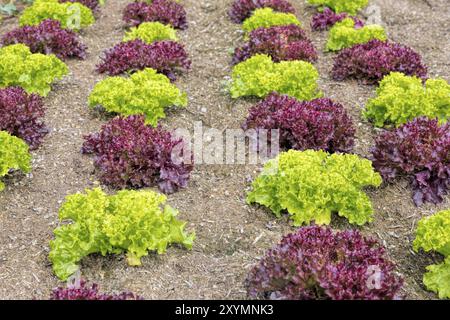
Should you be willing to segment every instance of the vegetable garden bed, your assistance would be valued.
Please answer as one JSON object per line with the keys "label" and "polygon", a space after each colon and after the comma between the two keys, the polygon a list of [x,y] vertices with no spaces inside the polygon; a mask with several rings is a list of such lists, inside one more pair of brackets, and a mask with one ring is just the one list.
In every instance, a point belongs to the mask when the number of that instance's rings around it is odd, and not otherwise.
{"label": "vegetable garden bed", "polygon": [[[330,230],[304,229],[304,233],[359,239],[360,234],[344,233],[351,228],[385,246],[385,254],[394,266],[387,262],[383,270],[397,274],[387,281],[399,292],[382,292],[387,298],[434,299],[439,296],[427,290],[423,282],[426,267],[443,263],[447,249],[427,244],[427,224],[418,221],[450,208],[450,197],[435,188],[449,183],[448,175],[440,180],[420,175],[411,183],[410,177],[419,174],[406,165],[438,168],[445,155],[422,166],[407,158],[415,153],[426,154],[427,150],[414,144],[419,136],[403,137],[413,131],[433,132],[423,140],[435,139],[434,148],[448,148],[448,97],[430,93],[428,86],[440,86],[430,81],[403,95],[417,97],[425,107],[417,111],[407,104],[407,110],[396,118],[376,109],[402,94],[380,97],[382,90],[376,92],[384,70],[360,63],[389,49],[385,63],[396,72],[404,64],[393,62],[398,54],[406,61],[417,60],[417,52],[423,60],[405,69],[409,74],[424,78],[424,65],[428,67],[428,78],[450,80],[447,0],[404,0],[398,1],[369,0],[379,9],[388,40],[412,48],[374,45],[340,52],[325,51],[330,31],[311,31],[310,22],[318,10],[304,1],[290,0],[304,33],[293,27],[294,43],[284,51],[261,45],[257,37],[275,37],[269,33],[250,34],[253,23],[238,24],[247,13],[239,13],[232,22],[228,14],[234,0],[183,0],[161,19],[161,23],[170,24],[175,28],[159,32],[159,46],[147,42],[149,37],[140,35],[140,40],[124,36],[131,26],[152,24],[163,0],[138,19],[126,0],[111,0],[94,10],[95,24],[84,26],[77,35],[58,30],[61,43],[49,43],[68,68],[68,75],[55,82],[45,98],[31,96],[21,115],[27,122],[20,128],[0,119],[0,123],[29,143],[31,151],[31,171],[26,164],[20,163],[25,173],[16,171],[1,179],[6,188],[0,194],[0,299],[47,299],[55,287],[66,285],[55,276],[52,264],[58,263],[58,275],[65,279],[73,273],[73,261],[62,261],[56,254],[50,254],[50,241],[55,239],[54,230],[59,227],[58,212],[62,206],[67,212],[74,203],[65,203],[67,196],[92,188],[103,201],[111,201],[98,216],[85,224],[95,225],[101,236],[81,253],[80,271],[85,280],[99,284],[102,292],[119,293],[113,297],[136,298],[125,290],[146,299],[242,299],[250,297],[276,297],[279,292],[268,295],[258,281],[268,275],[257,269],[259,260],[273,262],[265,253],[300,226],[315,219],[324,222],[331,218],[331,228],[344,232],[333,236]],[[111,141],[99,143],[98,138],[108,139],[108,130],[119,130],[123,139],[140,136],[139,152],[152,141],[171,149],[177,144],[166,131],[178,128],[193,129],[195,121],[203,121],[203,126],[222,130],[260,124],[270,118],[265,112],[276,104],[284,109],[275,122],[284,129],[284,149],[316,148],[331,152],[350,152],[357,154],[345,160],[362,166],[368,164],[357,159],[372,157],[371,149],[376,146],[374,166],[388,182],[378,187],[381,177],[364,167],[354,180],[341,173],[350,191],[368,196],[363,217],[350,210],[344,217],[330,212],[312,219],[292,210],[278,219],[263,201],[258,201],[262,165],[207,165],[181,166],[169,172],[154,165],[155,151],[149,148],[134,175],[120,175],[128,166],[102,162],[99,156],[132,149],[113,149]],[[125,187],[150,187],[152,192],[168,192],[166,205],[180,212],[166,224],[177,227],[186,221],[185,234],[169,237],[164,234],[146,247],[151,249],[148,256],[115,236],[114,229],[127,225],[126,221],[103,218],[115,214],[117,201],[136,203],[157,201],[155,193],[141,193],[139,201],[131,194],[116,192]],[[252,79],[231,86],[232,74],[244,77],[252,67],[253,55],[272,52],[272,59],[260,56],[255,58],[284,83],[293,78],[284,70],[290,69],[304,85],[317,81],[310,91],[295,91],[295,85],[275,88],[282,93],[313,101],[291,105],[280,97],[272,97],[275,101],[262,101],[274,88],[251,84]],[[108,76],[118,76],[129,70],[137,71],[125,86],[136,95],[143,94],[142,83],[163,88],[164,97],[154,114],[112,123],[112,111],[128,116],[146,107],[116,88],[112,108],[106,101],[103,87],[115,88],[119,80]],[[298,136],[299,128],[289,120],[293,112],[305,127],[320,125],[307,113],[312,110],[325,119],[328,108],[335,108],[332,120],[322,121],[346,131],[332,137],[321,135],[303,139]],[[395,173],[385,166],[388,147],[406,158],[395,162]],[[19,27],[19,18],[4,20],[0,27],[1,36]],[[345,18],[315,18],[317,29],[329,29],[333,23]],[[400,127],[382,139],[383,126],[391,121]],[[355,255],[365,260],[371,244],[364,244]],[[287,210],[297,205],[282,198],[277,204]],[[58,26],[48,23],[46,28],[34,28],[37,36]],[[316,166],[310,165],[323,179],[336,182]],[[421,115],[439,118],[440,122],[422,118],[410,124],[405,123]],[[131,52],[134,59],[113,62],[118,56]],[[134,206],[129,210],[135,225],[140,217]],[[144,123],[156,125],[159,119],[161,129],[143,129]],[[430,277],[424,282],[436,292],[438,286]],[[43,96],[48,92],[46,82],[35,91]],[[335,39],[329,49],[348,46]],[[16,89],[17,100],[24,104],[24,92]],[[235,48],[249,51],[233,59]],[[234,98],[251,93],[252,97],[233,99],[227,90],[230,86]],[[359,62],[358,67],[344,65],[351,58]],[[33,41],[15,31],[17,40]],[[124,40],[135,40],[133,46],[119,45]],[[65,68],[58,63],[55,73],[60,76]],[[281,291],[281,296],[291,298],[292,290]],[[174,169],[170,159],[165,158],[164,166]],[[331,156],[329,165],[344,160]],[[66,292],[56,291],[55,297],[67,297]],[[419,224],[422,237],[414,242]],[[337,283],[323,276],[320,283]],[[292,241],[301,241],[305,235],[299,233]],[[376,297],[364,292],[353,297]],[[127,22],[121,18],[125,6],[127,10]],[[99,227],[95,219],[109,221]],[[180,14],[182,7],[187,11],[186,20]],[[5,108],[7,116],[14,116],[14,111]],[[302,55],[291,54],[296,50],[306,50]],[[267,207],[251,205],[246,202],[258,202]],[[157,57],[167,51],[166,61]],[[147,70],[154,67],[159,73],[155,75]],[[358,17],[363,21],[369,19],[359,12]],[[95,107],[100,102],[108,112]],[[110,196],[100,195],[99,186]],[[283,7],[286,14],[292,12],[291,7]],[[152,210],[148,216],[160,214],[158,210]],[[152,172],[152,179],[148,179],[146,169]],[[96,286],[88,294],[97,295]],[[245,35],[241,28],[248,28],[249,34]],[[340,298],[334,292],[327,297]],[[309,62],[294,61],[300,57]],[[317,153],[310,157],[326,157]],[[2,135],[0,141],[10,141]],[[338,55],[339,65],[333,63]]]}

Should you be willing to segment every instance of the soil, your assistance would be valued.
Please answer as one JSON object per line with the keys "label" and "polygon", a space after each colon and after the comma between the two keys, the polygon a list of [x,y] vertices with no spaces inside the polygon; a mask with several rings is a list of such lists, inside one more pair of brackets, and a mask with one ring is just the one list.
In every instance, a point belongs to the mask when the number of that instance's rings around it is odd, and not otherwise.
{"label": "soil", "polygon": [[[6,179],[7,187],[0,195],[0,299],[46,299],[53,288],[61,284],[54,275],[47,257],[53,229],[58,226],[58,209],[66,196],[98,185],[91,158],[79,154],[84,135],[97,131],[107,119],[88,109],[87,98],[95,83],[105,77],[94,72],[102,52],[120,41],[124,33],[121,11],[130,0],[109,0],[98,15],[96,24],[82,32],[82,38],[89,48],[89,56],[85,61],[73,60],[68,62],[72,74],[56,85],[46,101],[47,113],[45,121],[52,130],[39,150],[33,152],[33,172],[27,176],[16,174]],[[188,229],[198,233],[194,248],[191,252],[173,246],[166,255],[151,254],[143,259],[143,266],[139,268],[128,267],[123,256],[91,256],[83,260],[81,269],[84,277],[99,284],[104,292],[130,290],[150,299],[246,299],[244,280],[251,266],[284,235],[295,230],[286,219],[276,220],[266,209],[245,205],[245,195],[251,180],[259,173],[260,167],[248,166],[196,166],[188,188],[170,196],[168,202],[180,210],[182,219],[188,221]],[[228,21],[227,12],[232,0],[184,0],[190,25],[188,30],[179,33],[193,61],[192,70],[177,81],[177,85],[188,93],[190,101],[188,108],[172,110],[162,124],[167,128],[192,128],[194,121],[204,121],[204,125],[220,129],[239,128],[255,100],[232,100],[224,91],[224,84],[231,74],[230,50],[242,42],[240,26]],[[386,246],[390,257],[397,263],[399,272],[405,277],[404,296],[409,299],[435,299],[435,295],[426,291],[421,282],[426,266],[442,260],[439,256],[413,252],[411,246],[417,221],[423,217],[450,207],[450,197],[440,206],[427,205],[417,209],[411,199],[411,190],[406,179],[369,192],[376,210],[375,221],[361,229],[363,233],[377,238]],[[391,40],[411,46],[422,55],[432,77],[440,76],[450,81],[449,53],[450,49],[450,11],[447,0],[372,0],[381,10],[381,17]],[[356,153],[367,156],[377,130],[361,119],[361,111],[367,99],[374,95],[376,87],[361,85],[354,81],[336,82],[330,79],[333,54],[323,54],[327,33],[310,32],[309,23],[315,10],[301,1],[292,1],[298,10],[298,17],[321,53],[316,65],[321,75],[320,84],[326,95],[345,105],[358,127]],[[1,34],[17,26],[17,19],[6,19],[0,27]],[[336,218],[331,225],[337,229],[351,228],[345,221]]]}

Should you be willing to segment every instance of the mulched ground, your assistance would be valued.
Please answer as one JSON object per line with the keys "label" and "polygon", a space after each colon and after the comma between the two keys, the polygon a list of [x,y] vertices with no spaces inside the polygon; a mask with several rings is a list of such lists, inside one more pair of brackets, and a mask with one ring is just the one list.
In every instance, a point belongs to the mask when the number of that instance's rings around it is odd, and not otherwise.
{"label": "mulched ground", "polygon": [[[15,175],[7,180],[8,187],[0,196],[0,299],[48,298],[50,290],[59,284],[53,274],[47,257],[53,229],[58,225],[57,212],[66,195],[97,185],[91,159],[79,153],[84,135],[98,130],[107,119],[89,110],[87,106],[87,98],[94,84],[103,78],[94,72],[101,52],[121,40],[124,32],[120,11],[131,1],[113,0],[102,9],[96,24],[82,33],[83,40],[89,47],[89,58],[84,61],[73,60],[68,62],[72,74],[56,85],[46,101],[47,110],[46,123],[53,130],[40,149],[33,153],[33,172],[27,176]],[[99,283],[105,291],[131,290],[149,299],[245,299],[244,279],[249,269],[266,250],[277,242],[283,234],[294,231],[286,219],[276,220],[267,210],[246,206],[245,194],[249,187],[249,181],[257,175],[259,168],[248,166],[197,166],[188,188],[169,197],[169,203],[181,211],[181,218],[189,222],[188,229],[196,231],[198,237],[192,252],[174,247],[164,256],[150,255],[144,259],[142,268],[128,268],[123,256],[100,257],[92,256],[82,262],[83,277]],[[166,128],[192,128],[193,122],[202,120],[204,125],[220,129],[239,128],[254,101],[248,100],[232,101],[224,91],[224,85],[230,74],[230,50],[242,42],[241,28],[228,20],[226,13],[232,0],[184,0],[190,25],[188,30],[180,33],[181,40],[186,46],[193,61],[193,69],[176,83],[189,94],[190,104],[186,110],[173,110],[163,123]],[[441,206],[427,205],[419,209],[413,205],[407,181],[401,181],[370,192],[376,211],[375,221],[361,229],[365,234],[374,236],[387,246],[390,257],[398,264],[398,271],[404,275],[406,281],[404,293],[409,299],[432,299],[436,296],[425,291],[421,279],[427,265],[440,261],[440,257],[414,253],[411,248],[416,223],[422,217],[450,207],[449,197]],[[447,0],[370,0],[381,8],[381,16],[391,39],[410,46],[422,54],[432,77],[440,76],[450,81],[449,53],[450,49],[450,11]],[[336,82],[330,79],[333,54],[321,54],[316,65],[321,75],[320,84],[326,95],[345,105],[358,127],[357,153],[366,157],[376,132],[371,125],[361,120],[361,111],[368,98],[374,95],[375,87],[359,85],[354,81]],[[326,33],[310,33],[309,22],[314,10],[298,0],[293,2],[298,10],[298,15],[319,50],[325,47]],[[0,34],[4,33],[17,25],[17,19],[6,19],[0,27]],[[350,227],[344,220],[336,219],[331,225],[337,229]]]}

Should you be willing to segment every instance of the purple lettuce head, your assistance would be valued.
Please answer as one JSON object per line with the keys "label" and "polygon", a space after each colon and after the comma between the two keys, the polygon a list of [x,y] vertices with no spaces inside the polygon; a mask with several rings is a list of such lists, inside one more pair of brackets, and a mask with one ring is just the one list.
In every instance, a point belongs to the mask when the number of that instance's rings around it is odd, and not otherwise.
{"label": "purple lettuce head", "polygon": [[[319,12],[314,15],[311,22],[311,26],[312,30],[317,31],[322,31],[328,29],[338,22],[343,20],[348,17],[348,13],[342,13],[338,14],[326,6],[323,11],[324,12]],[[358,18],[353,16],[349,18],[352,18],[355,23],[355,28],[360,28],[364,26],[364,22]]]}
{"label": "purple lettuce head", "polygon": [[89,8],[94,11],[96,11],[98,8],[100,4],[99,0],[59,0],[60,3],[68,2],[72,2],[72,3],[76,2],[81,4]]}
{"label": "purple lettuce head", "polygon": [[318,57],[315,49],[312,43],[307,37],[304,31],[299,27],[295,25],[290,25],[286,26],[279,26],[268,28],[259,28],[251,32],[249,37],[249,41],[241,47],[236,49],[233,58],[233,64],[237,64],[247,59],[256,54],[265,54],[270,55],[275,62],[286,60],[304,60],[310,62],[316,61]]}
{"label": "purple lettuce head", "polygon": [[385,257],[385,249],[374,240],[363,237],[358,231],[347,231],[334,233],[330,228],[313,227],[300,228],[296,233],[288,235],[282,239],[281,243],[267,252],[258,265],[252,269],[246,281],[249,297],[255,299],[308,300],[384,300],[401,299],[399,292],[403,284],[402,278],[395,273],[395,265]]}
{"label": "purple lettuce head", "polygon": [[402,176],[411,177],[414,191],[414,201],[417,206],[421,205],[425,202],[438,203],[442,202],[450,187],[450,124],[439,125],[438,121],[422,117],[393,130],[382,133],[375,141],[375,146],[372,150],[372,158],[374,167],[383,177],[387,181],[391,181],[397,177]]}
{"label": "purple lettuce head", "polygon": [[4,35],[1,40],[1,45],[4,46],[20,43],[27,45],[30,49],[32,53],[55,54],[58,58],[63,59],[75,57],[83,60],[86,56],[86,46],[82,44],[77,33],[66,29],[62,29],[59,21],[48,19],[35,26],[25,26],[13,30]]}
{"label": "purple lettuce head", "polygon": [[188,27],[187,23],[186,12],[183,6],[172,0],[154,0],[150,3],[148,3],[139,1],[128,4],[124,10],[123,15],[123,20],[130,26],[137,26],[144,22],[160,22],[164,24],[168,24],[176,28],[184,30]]}
{"label": "purple lettuce head", "polygon": [[48,130],[42,120],[44,116],[44,110],[43,99],[39,96],[35,94],[29,94],[19,87],[9,87],[4,89],[0,89],[0,131],[5,131],[26,141],[31,150],[37,149],[41,144],[43,139],[47,134]]}
{"label": "purple lettuce head", "polygon": [[295,13],[295,10],[291,3],[285,0],[235,0],[229,12],[229,16],[232,21],[236,23],[241,23],[246,19],[251,16],[252,12],[256,10],[256,9],[268,7],[274,9],[275,11],[287,13]]}
{"label": "purple lettuce head", "polygon": [[394,72],[401,72],[409,76],[415,76],[426,79],[427,75],[427,67],[421,62],[421,56],[410,48],[396,43],[389,42],[385,42],[378,40],[372,40],[365,44],[361,44],[342,50],[335,59],[333,68],[332,75],[335,80],[341,81],[347,78],[352,78],[361,79],[367,83],[378,83],[384,76]]}
{"label": "purple lettuce head", "polygon": [[143,116],[131,116],[127,118],[117,117],[102,127],[101,131],[87,136],[82,149],[82,153],[95,155],[94,161],[95,167],[100,171],[102,183],[113,187],[122,189],[127,187],[136,188],[150,187],[156,185],[165,193],[172,193],[187,186],[192,166],[176,160],[173,156],[178,155],[177,150],[183,150],[183,140],[174,138],[171,133],[159,128],[153,128],[145,125],[145,120]]}
{"label": "purple lettuce head", "polygon": [[181,69],[189,70],[191,63],[183,46],[177,42],[173,41],[159,41],[151,44],[147,44],[138,39],[127,42],[121,43],[106,51],[101,63],[97,67],[97,71],[101,73],[106,73],[110,75],[118,75],[125,72],[131,72],[145,69],[146,68],[152,68],[166,75],[172,80],[176,80],[176,73]]}
{"label": "purple lettuce head", "polygon": [[306,150],[310,149],[317,150],[324,150],[328,152],[350,152],[354,145],[355,128],[350,118],[341,104],[336,103],[329,99],[325,98],[317,99],[306,102],[301,102],[293,98],[283,95],[277,93],[273,93],[262,102],[250,109],[248,117],[243,127],[245,130],[250,129],[264,129],[268,130],[279,129],[280,139],[280,148],[287,149]]}
{"label": "purple lettuce head", "polygon": [[99,286],[96,284],[92,284],[92,286],[88,288],[86,281],[81,280],[79,284],[75,285],[69,284],[66,288],[60,287],[53,289],[52,296],[51,294],[50,300],[56,300],[60,301],[67,300],[87,300],[91,301],[98,300],[142,300],[142,298],[130,292],[124,292],[117,294],[107,294],[99,292]]}

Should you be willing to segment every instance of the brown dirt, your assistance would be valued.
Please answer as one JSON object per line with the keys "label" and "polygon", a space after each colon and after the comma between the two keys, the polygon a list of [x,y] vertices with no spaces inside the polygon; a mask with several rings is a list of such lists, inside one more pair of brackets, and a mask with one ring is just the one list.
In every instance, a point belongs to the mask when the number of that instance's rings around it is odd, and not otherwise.
{"label": "brown dirt", "polygon": [[[7,189],[0,194],[0,299],[48,298],[50,290],[59,284],[52,272],[47,256],[53,229],[58,225],[57,211],[66,196],[97,184],[91,160],[79,153],[83,135],[97,131],[105,120],[88,110],[86,100],[93,85],[103,77],[95,73],[94,68],[102,51],[120,41],[124,31],[121,21],[121,12],[128,0],[107,1],[95,25],[82,33],[83,40],[89,47],[90,55],[86,61],[69,60],[71,75],[56,85],[46,101],[47,109],[46,122],[52,131],[41,148],[33,154],[33,172],[27,176],[15,175],[7,179]],[[244,200],[249,178],[256,177],[258,168],[247,166],[197,166],[188,188],[169,197],[169,203],[181,211],[181,218],[189,222],[188,229],[196,231],[198,237],[192,252],[172,247],[163,257],[152,254],[143,259],[142,268],[128,268],[123,256],[99,257],[94,255],[82,261],[82,273],[88,280],[98,282],[105,291],[131,290],[149,299],[236,299],[245,298],[244,278],[249,269],[263,253],[285,234],[294,230],[285,219],[277,221],[267,210],[247,206]],[[206,125],[221,129],[240,127],[252,102],[244,100],[233,101],[223,91],[223,83],[231,73],[229,51],[242,41],[239,27],[228,20],[226,13],[232,1],[184,0],[191,28],[179,33],[193,60],[193,69],[176,83],[188,93],[191,101],[187,110],[174,110],[163,123],[168,128],[186,127],[191,128],[194,121],[203,120]],[[406,280],[404,292],[409,299],[432,299],[436,296],[425,291],[421,282],[425,267],[437,261],[439,257],[412,253],[411,246],[417,221],[422,217],[450,207],[449,198],[440,206],[427,205],[416,209],[411,200],[411,192],[406,181],[401,181],[370,192],[376,211],[375,222],[362,228],[364,233],[378,238],[387,246],[389,254]],[[422,54],[432,77],[441,76],[449,80],[449,9],[447,0],[371,0],[382,7],[382,16],[391,39],[411,46]],[[321,53],[317,66],[321,74],[320,86],[328,96],[344,104],[358,125],[357,153],[367,157],[375,132],[371,125],[361,120],[361,111],[368,98],[373,96],[375,87],[359,85],[351,81],[337,83],[331,80],[329,75],[333,55]],[[327,33],[310,33],[309,22],[314,10],[306,6],[303,1],[292,1],[298,9],[298,15],[317,47],[323,49]],[[8,19],[0,28],[1,34],[17,25],[17,19]],[[332,225],[338,229],[351,227],[337,218]]]}

